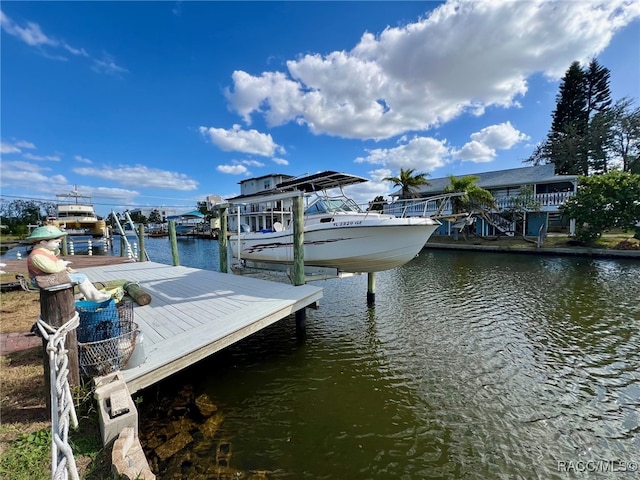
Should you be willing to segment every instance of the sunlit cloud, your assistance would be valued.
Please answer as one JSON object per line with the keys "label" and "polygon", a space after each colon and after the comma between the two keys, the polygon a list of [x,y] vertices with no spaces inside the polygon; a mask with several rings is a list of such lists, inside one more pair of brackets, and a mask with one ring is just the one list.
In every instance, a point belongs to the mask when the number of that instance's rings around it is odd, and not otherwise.
{"label": "sunlit cloud", "polygon": [[285,153],[283,148],[277,145],[270,134],[261,133],[254,129],[248,130],[242,129],[240,125],[236,124],[232,128],[227,130],[219,128],[200,126],[199,130],[202,135],[223,151],[232,151],[269,157],[273,156],[276,152],[281,153]]}
{"label": "sunlit cloud", "polygon": [[73,168],[73,172],[80,175],[90,176],[110,181],[127,186],[134,186],[138,188],[159,188],[173,190],[187,191],[197,189],[198,182],[181,173],[147,167],[142,165],[129,166],[129,165],[117,166],[119,167],[104,166],[100,168],[94,167],[81,167]]}

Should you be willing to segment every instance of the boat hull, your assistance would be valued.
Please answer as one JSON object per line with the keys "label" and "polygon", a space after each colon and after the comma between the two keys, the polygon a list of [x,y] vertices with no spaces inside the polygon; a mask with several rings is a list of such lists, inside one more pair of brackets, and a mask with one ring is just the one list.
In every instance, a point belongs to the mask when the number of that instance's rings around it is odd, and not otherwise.
{"label": "boat hull", "polygon": [[104,237],[106,230],[106,222],[103,220],[93,220],[89,219],[75,220],[66,220],[57,219],[53,220],[49,220],[48,223],[57,227],[65,231],[70,235],[90,235],[96,237]]}
{"label": "boat hull", "polygon": [[[397,218],[368,223],[361,220],[350,220],[346,218],[328,225],[316,225],[304,228],[304,265],[311,266],[335,268],[342,272],[359,273],[382,271],[401,266],[415,257],[421,250],[428,239],[440,224],[428,218]],[[249,233],[231,236],[230,241],[233,256],[238,258],[238,237],[241,245],[239,258],[254,261],[280,263],[293,263],[293,233],[289,230],[281,232],[259,233]]]}

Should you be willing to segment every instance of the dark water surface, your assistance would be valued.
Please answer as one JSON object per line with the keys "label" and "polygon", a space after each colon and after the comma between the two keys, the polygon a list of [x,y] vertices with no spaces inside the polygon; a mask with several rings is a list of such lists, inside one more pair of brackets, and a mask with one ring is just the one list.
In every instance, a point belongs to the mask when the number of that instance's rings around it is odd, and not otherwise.
{"label": "dark water surface", "polygon": [[[367,275],[315,283],[325,289],[319,310],[308,310],[306,340],[299,342],[295,334],[295,321],[291,317],[226,350],[180,375],[176,381],[193,385],[197,393],[206,392],[225,415],[220,434],[232,447],[231,466],[240,470],[269,470],[272,478],[309,479],[355,479],[488,478],[634,478],[640,455],[640,261],[596,259],[427,250],[404,267],[377,274],[376,305],[366,306]],[[208,257],[201,267],[217,269],[217,242],[196,240],[190,258]],[[188,265],[185,254],[181,252],[181,264]]]}

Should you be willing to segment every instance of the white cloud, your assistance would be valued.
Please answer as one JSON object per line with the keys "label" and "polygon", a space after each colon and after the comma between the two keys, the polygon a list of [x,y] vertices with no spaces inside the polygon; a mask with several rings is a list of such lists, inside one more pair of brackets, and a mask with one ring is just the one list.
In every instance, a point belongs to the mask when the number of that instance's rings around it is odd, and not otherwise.
{"label": "white cloud", "polygon": [[[59,40],[44,33],[37,23],[27,21],[25,26],[20,26],[0,10],[0,26],[6,33],[19,39],[28,45],[36,48],[39,53],[45,57],[50,59],[62,61],[68,61],[68,57],[54,52],[57,50],[63,50],[75,56],[91,57],[85,49],[75,47],[62,40]],[[100,73],[115,74],[127,72],[125,68],[118,66],[110,55],[104,54],[102,59],[93,59],[92,70]]]}
{"label": "white cloud", "polygon": [[293,122],[306,126],[315,134],[326,134],[348,138],[385,139],[408,132],[424,131],[449,121],[464,113],[479,115],[489,106],[514,107],[527,91],[527,77],[539,72],[551,79],[558,79],[573,60],[586,61],[604,50],[616,31],[640,16],[640,2],[613,0],[607,2],[530,0],[513,2],[452,0],[442,5],[420,20],[400,27],[388,27],[379,35],[365,33],[358,44],[350,51],[331,52],[326,55],[309,54],[287,62],[287,72],[263,72],[258,77],[243,71],[232,72],[233,86],[225,92],[230,105],[249,125],[253,114],[263,115],[270,127]]}
{"label": "white cloud", "polygon": [[101,168],[91,167],[79,167],[72,170],[79,175],[90,176],[112,181],[127,186],[135,186],[139,188],[159,188],[172,190],[187,191],[197,189],[198,182],[181,173],[151,168],[141,165],[132,166],[124,165],[116,167],[106,166]]}
{"label": "white cloud", "polygon": [[235,124],[232,128],[228,130],[212,127],[208,128],[203,126],[199,127],[200,133],[211,141],[215,145],[223,151],[233,151],[264,156],[268,157],[272,156],[277,152],[284,153],[284,149],[276,144],[273,140],[270,134],[263,134],[254,129],[248,130],[243,130],[240,125]]}
{"label": "white cloud", "polygon": [[62,175],[58,174],[50,175],[52,168],[37,164],[21,161],[5,161],[0,162],[0,185],[4,188],[8,187],[15,188],[25,187],[30,189],[49,193],[68,184],[67,179]]}
{"label": "white cloud", "polygon": [[17,146],[9,144],[7,144],[3,142],[0,146],[0,153],[4,154],[21,153],[21,151]]}
{"label": "white cloud", "polygon": [[91,164],[93,163],[90,159],[86,158],[83,157],[79,155],[75,155],[73,159],[80,163]]}
{"label": "white cloud", "polygon": [[100,197],[101,198],[116,200],[125,204],[131,204],[138,195],[139,197],[139,192],[134,190],[130,190],[118,188],[100,187],[92,187],[86,186],[78,188],[80,191],[85,192],[94,198]]}
{"label": "white cloud", "polygon": [[477,163],[488,162],[494,159],[496,155],[496,150],[478,141],[474,140],[467,143],[459,150],[455,152],[454,156],[459,159],[471,161]]}
{"label": "white cloud", "polygon": [[271,160],[278,165],[286,166],[289,165],[289,161],[288,161],[285,159],[279,158],[275,157],[277,158],[272,158]]}
{"label": "white cloud", "polygon": [[18,141],[13,143],[4,142],[0,142],[0,153],[3,154],[21,153],[23,149],[36,149],[35,145],[29,142],[23,141]]}
{"label": "white cloud", "polygon": [[245,175],[250,174],[248,170],[244,165],[238,164],[232,165],[220,165],[216,167],[216,170],[220,172],[225,174],[238,175]]}
{"label": "white cloud", "polygon": [[54,46],[54,47],[59,45],[59,41],[49,37],[43,33],[39,25],[32,22],[27,22],[25,27],[19,26],[15,22],[2,12],[0,10],[0,24],[3,30],[10,35],[18,38],[30,46],[39,46],[43,45]]}
{"label": "white cloud", "polygon": [[94,71],[98,73],[103,73],[111,75],[117,75],[121,73],[126,73],[129,71],[127,69],[116,64],[112,56],[107,54],[104,54],[102,59],[93,59],[93,64],[91,68]]}
{"label": "white cloud", "polygon": [[59,161],[62,159],[57,155],[47,155],[49,156],[36,155],[29,153],[27,153],[22,156],[26,159],[38,161]]}
{"label": "white cloud", "polygon": [[406,169],[411,168],[423,172],[428,172],[445,164],[445,159],[450,153],[449,149],[446,145],[446,140],[442,141],[428,137],[417,137],[394,148],[384,149],[374,149],[368,150],[368,157],[359,157],[354,161],[357,163],[369,163],[381,166],[396,172],[402,168]]}
{"label": "white cloud", "polygon": [[453,158],[475,162],[489,162],[495,158],[497,149],[509,149],[519,143],[530,139],[530,137],[514,128],[509,121],[504,123],[487,127],[471,135],[472,141],[467,143],[459,150],[453,152]]}
{"label": "white cloud", "polygon": [[514,128],[511,123],[508,121],[501,124],[494,125],[484,128],[480,131],[472,134],[471,139],[479,142],[495,149],[509,149],[518,143],[530,139],[530,137]]}

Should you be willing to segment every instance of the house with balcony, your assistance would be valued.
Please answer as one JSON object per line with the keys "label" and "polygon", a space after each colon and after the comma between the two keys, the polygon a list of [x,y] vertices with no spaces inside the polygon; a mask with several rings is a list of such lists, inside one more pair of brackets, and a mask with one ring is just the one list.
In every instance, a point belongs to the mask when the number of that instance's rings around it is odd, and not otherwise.
{"label": "house with balcony", "polygon": [[273,229],[274,223],[278,222],[282,225],[287,225],[291,215],[292,207],[291,199],[277,200],[265,198],[262,202],[259,198],[274,193],[276,185],[296,177],[283,174],[269,174],[263,176],[246,179],[239,182],[241,195],[227,199],[231,206],[228,219],[228,227],[230,231],[257,231]]}
{"label": "house with balcony", "polygon": [[[478,177],[477,185],[491,193],[495,201],[495,209],[480,209],[470,212],[462,221],[475,224],[475,233],[482,235],[495,235],[508,232],[515,232],[530,236],[537,236],[541,228],[553,231],[564,231],[574,234],[574,222],[560,216],[559,208],[565,201],[577,192],[578,175],[556,175],[553,164],[542,165],[470,174],[459,175],[455,177],[462,177],[472,175]],[[415,207],[411,207],[411,202],[402,201],[400,190],[391,195],[394,200],[384,210],[395,214],[399,208],[414,208],[416,216],[424,214],[424,200],[445,193],[445,187],[451,183],[449,177],[428,179],[429,185],[422,186],[415,193],[423,203],[419,205],[414,199]],[[440,212],[442,225],[435,234],[451,235],[461,224],[461,219],[452,216],[451,209],[446,207]],[[426,215],[435,214],[441,204],[435,202],[427,205]],[[513,214],[517,209],[518,215]]]}

